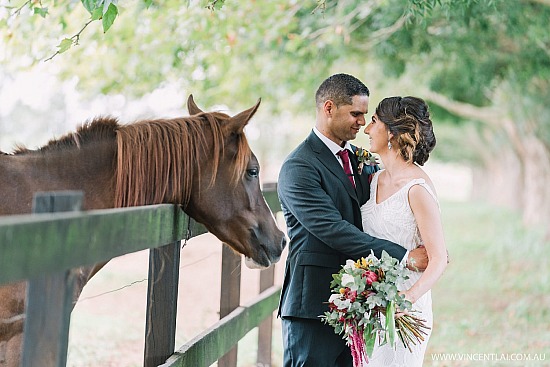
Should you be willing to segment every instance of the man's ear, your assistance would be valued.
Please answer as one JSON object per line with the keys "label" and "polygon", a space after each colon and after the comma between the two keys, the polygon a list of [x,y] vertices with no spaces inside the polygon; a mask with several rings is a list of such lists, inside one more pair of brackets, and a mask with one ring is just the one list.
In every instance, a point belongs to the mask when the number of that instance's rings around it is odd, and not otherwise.
{"label": "man's ear", "polygon": [[328,117],[332,117],[333,114],[336,107],[336,106],[332,100],[328,100],[324,102],[323,106],[323,110],[326,116]]}

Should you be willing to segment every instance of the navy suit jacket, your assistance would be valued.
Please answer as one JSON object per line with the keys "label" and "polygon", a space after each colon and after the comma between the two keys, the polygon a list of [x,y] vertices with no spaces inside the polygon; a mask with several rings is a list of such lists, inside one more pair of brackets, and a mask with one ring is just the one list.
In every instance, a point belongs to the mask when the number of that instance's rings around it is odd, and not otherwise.
{"label": "navy suit jacket", "polygon": [[279,316],[288,316],[315,319],[328,310],[328,302],[331,292],[330,286],[333,274],[338,272],[347,259],[356,259],[367,256],[373,251],[378,258],[384,250],[394,257],[401,260],[407,251],[395,243],[372,237],[363,232],[360,208],[368,199],[370,194],[369,175],[378,169],[371,166],[364,166],[361,176],[357,171],[358,164],[356,154],[350,154],[350,160],[354,171],[356,190],[352,185],[339,162],[329,149],[313,132],[284,161],[278,178],[278,193],[287,226],[290,242],[279,308]]}

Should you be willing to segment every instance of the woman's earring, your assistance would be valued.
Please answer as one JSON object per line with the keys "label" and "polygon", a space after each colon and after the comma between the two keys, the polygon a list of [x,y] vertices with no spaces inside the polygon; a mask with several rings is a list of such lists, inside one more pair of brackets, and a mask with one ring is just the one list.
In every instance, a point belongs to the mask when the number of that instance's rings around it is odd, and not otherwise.
{"label": "woman's earring", "polygon": [[392,145],[390,140],[388,140],[388,149],[391,150],[392,149]]}

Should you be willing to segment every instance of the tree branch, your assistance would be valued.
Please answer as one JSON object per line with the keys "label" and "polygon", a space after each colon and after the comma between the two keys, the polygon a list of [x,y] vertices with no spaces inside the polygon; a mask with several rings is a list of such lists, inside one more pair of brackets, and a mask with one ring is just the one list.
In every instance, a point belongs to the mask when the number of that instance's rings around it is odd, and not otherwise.
{"label": "tree branch", "polygon": [[456,101],[449,98],[448,97],[433,91],[429,89],[425,89],[420,92],[423,97],[435,103],[450,112],[460,117],[479,121],[491,126],[498,126],[500,121],[502,121],[502,116],[499,115],[499,112],[492,108],[488,107],[478,107],[471,104]]}
{"label": "tree branch", "polygon": [[313,14],[318,10],[320,10],[323,14],[326,9],[326,0],[317,0],[317,4],[318,3],[314,10],[310,13]]}
{"label": "tree branch", "polygon": [[539,40],[535,40],[535,44],[536,43],[538,47],[540,47],[542,51],[546,53],[549,58],[550,58],[550,51],[543,41]]}
{"label": "tree branch", "polygon": [[550,0],[530,0],[528,1],[532,2],[548,6],[550,6]]}
{"label": "tree branch", "polygon": [[31,3],[31,0],[28,0],[15,10],[16,11],[9,16],[10,18],[12,17],[19,16],[24,7],[25,7]]}
{"label": "tree branch", "polygon": [[513,121],[509,117],[493,108],[487,107],[479,107],[466,103],[455,101],[443,95],[428,89],[418,91],[424,98],[431,101],[450,112],[460,117],[479,121],[496,130],[504,130],[506,134],[513,146],[519,154],[525,155],[525,148],[520,137],[521,135]]}
{"label": "tree branch", "polygon": [[387,39],[393,34],[399,30],[403,27],[410,16],[410,14],[406,14],[401,17],[392,25],[388,27],[380,29],[372,33],[370,37],[369,36],[369,41],[362,45],[361,50],[370,50],[376,45],[382,42]]}
{"label": "tree branch", "polygon": [[354,10],[347,14],[340,20],[339,20],[338,24],[331,24],[325,27],[319,29],[312,33],[307,36],[308,39],[315,39],[327,33],[333,34],[335,27],[341,26],[345,29],[350,26],[348,25],[356,15],[360,13],[361,8],[355,8]]}
{"label": "tree branch", "polygon": [[[79,32],[78,32],[69,39],[73,42],[71,46],[75,46],[79,44],[81,33],[95,20],[88,20],[84,25]],[[52,55],[48,58],[43,61],[49,61],[53,59],[56,56],[63,52],[61,52],[58,50]]]}

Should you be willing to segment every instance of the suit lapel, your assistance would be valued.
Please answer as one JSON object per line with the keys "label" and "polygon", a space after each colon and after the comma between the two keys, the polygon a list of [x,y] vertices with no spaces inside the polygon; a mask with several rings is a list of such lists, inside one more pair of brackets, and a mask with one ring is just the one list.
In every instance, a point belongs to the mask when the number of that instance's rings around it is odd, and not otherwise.
{"label": "suit lapel", "polygon": [[[359,202],[357,193],[349,180],[342,167],[337,160],[328,147],[316,136],[314,132],[311,132],[307,140],[320,163],[324,166],[342,182],[348,193],[358,204]],[[357,173],[357,166],[354,160],[352,160],[353,171],[355,176]],[[355,159],[352,156],[351,159]]]}
{"label": "suit lapel", "polygon": [[357,157],[355,153],[356,148],[352,144],[352,150],[349,155],[350,157],[350,161],[352,168],[353,174],[355,181],[356,187],[356,191],[361,191],[362,185],[358,171],[358,162]]}
{"label": "suit lapel", "polygon": [[365,171],[365,167],[363,167],[363,173],[359,174],[358,170],[359,164],[357,156],[355,152],[358,148],[352,144],[352,148],[353,152],[350,155],[350,159],[352,166],[354,176],[356,185],[356,189],[355,190],[357,194],[360,205],[364,204],[369,198],[370,194],[370,185],[368,181],[368,175]]}

